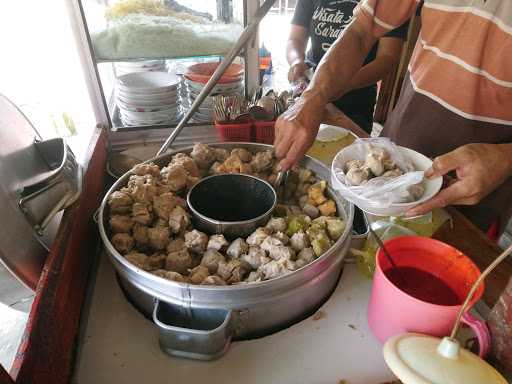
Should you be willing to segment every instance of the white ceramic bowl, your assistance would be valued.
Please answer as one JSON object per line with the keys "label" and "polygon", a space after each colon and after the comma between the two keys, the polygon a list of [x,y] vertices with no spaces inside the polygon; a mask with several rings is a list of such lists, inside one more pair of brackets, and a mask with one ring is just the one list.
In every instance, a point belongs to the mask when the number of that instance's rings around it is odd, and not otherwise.
{"label": "white ceramic bowl", "polygon": [[165,72],[136,72],[134,73],[130,73],[119,77],[117,81],[120,88],[128,91],[132,90],[140,92],[161,92],[167,90],[176,89],[182,80],[178,76]]}
{"label": "white ceramic bowl", "polygon": [[[419,204],[428,200],[436,195],[441,189],[443,181],[442,177],[437,177],[433,179],[424,179],[423,184],[425,188],[425,191],[422,197],[416,201],[408,203],[394,203],[389,206],[384,208],[376,207],[370,204],[365,204],[360,201],[356,202],[351,200],[349,196],[346,196],[340,192],[343,197],[357,205],[362,210],[373,215],[380,216],[402,216],[406,212]],[[418,152],[404,147],[399,147],[400,151],[411,161],[416,171],[425,171],[432,167],[432,162],[429,158]],[[350,150],[350,146],[349,146],[339,152],[333,161],[333,165],[331,169],[331,174],[335,174],[333,172],[337,157],[345,151]]]}

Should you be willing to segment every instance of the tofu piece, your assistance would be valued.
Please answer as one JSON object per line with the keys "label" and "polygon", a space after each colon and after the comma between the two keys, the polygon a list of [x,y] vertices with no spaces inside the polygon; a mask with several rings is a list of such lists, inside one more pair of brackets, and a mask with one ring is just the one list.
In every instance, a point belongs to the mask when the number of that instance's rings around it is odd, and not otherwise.
{"label": "tofu piece", "polygon": [[200,143],[195,144],[191,153],[191,156],[194,160],[199,168],[206,169],[210,167],[216,159],[217,155],[216,151],[209,147],[208,145]]}
{"label": "tofu piece", "polygon": [[327,185],[325,181],[321,181],[313,185],[308,189],[308,193],[309,203],[314,206],[318,206],[322,204],[327,201],[327,196],[326,198],[325,193],[326,187]]}
{"label": "tofu piece", "polygon": [[226,261],[225,257],[221,254],[213,249],[208,249],[205,253],[201,260],[201,265],[205,266],[209,270],[210,274],[216,274],[219,266],[219,263],[225,263]]}
{"label": "tofu piece", "polygon": [[273,166],[274,158],[272,151],[263,151],[255,154],[252,159],[251,163],[250,163],[254,172],[259,173],[269,170],[271,170]]}
{"label": "tofu piece", "polygon": [[330,199],[318,206],[318,208],[322,216],[332,216],[336,215],[337,210],[335,202]]}
{"label": "tofu piece", "polygon": [[291,246],[296,252],[299,252],[306,248],[310,247],[310,241],[308,235],[302,230],[300,230],[293,235],[290,240]]}
{"label": "tofu piece", "polygon": [[207,246],[207,249],[212,249],[218,251],[225,249],[229,244],[229,243],[222,234],[216,234],[218,235],[214,235],[210,236]]}
{"label": "tofu piece", "polygon": [[110,217],[109,222],[110,229],[111,229],[113,233],[130,233],[132,229],[134,224],[133,220],[130,216],[126,215],[114,215]]}
{"label": "tofu piece", "polygon": [[189,276],[191,283],[196,284],[201,284],[203,280],[209,276],[210,274],[209,270],[206,266],[202,265],[199,265],[191,270]]}
{"label": "tofu piece", "polygon": [[177,238],[170,240],[166,248],[166,249],[168,253],[180,251],[186,249],[185,243],[184,239],[180,238]]}
{"label": "tofu piece", "polygon": [[187,186],[188,174],[184,167],[180,165],[170,165],[162,169],[161,173],[162,177],[164,183],[168,185],[172,192],[177,192],[183,189]]}
{"label": "tofu piece", "polygon": [[249,249],[248,253],[240,256],[240,259],[246,262],[254,269],[258,269],[262,265],[266,263],[271,261],[271,259],[267,257],[266,252],[260,248],[252,246]]}
{"label": "tofu piece", "polygon": [[188,251],[185,249],[180,251],[174,252],[170,252],[167,256],[165,262],[165,269],[183,274],[186,274],[191,267],[192,267],[193,261],[192,257]]}
{"label": "tofu piece", "polygon": [[169,220],[169,216],[173,209],[177,206],[177,202],[173,193],[172,192],[168,192],[154,197],[153,204],[153,209],[156,214],[159,217],[165,220]]}
{"label": "tofu piece", "polygon": [[146,203],[142,203],[136,202],[138,203],[133,204],[132,213],[133,220],[137,223],[142,225],[149,226],[153,220],[152,206]]}
{"label": "tofu piece", "polygon": [[182,275],[182,274],[172,271],[168,271],[163,269],[160,269],[156,270],[151,272],[151,273],[159,277],[172,281],[183,283],[189,283],[190,281],[187,277]]}
{"label": "tofu piece", "polygon": [[135,241],[138,248],[145,248],[149,245],[148,228],[147,226],[137,223],[133,226],[133,237]]}
{"label": "tofu piece", "polygon": [[111,238],[111,242],[115,249],[122,254],[126,254],[132,250],[135,244],[133,237],[128,234],[124,233],[117,233]]}
{"label": "tofu piece", "polygon": [[285,218],[280,217],[274,217],[270,219],[266,225],[266,228],[270,230],[272,233],[277,232],[282,232],[286,231],[287,227],[287,223]]}
{"label": "tofu piece", "polygon": [[132,209],[133,200],[129,193],[120,191],[115,191],[108,197],[108,203],[111,214],[121,214],[130,213]]}
{"label": "tofu piece", "polygon": [[168,244],[170,240],[170,229],[166,227],[156,227],[152,228],[148,228],[148,234],[149,244],[153,249],[157,250],[161,250],[165,249]]}
{"label": "tofu piece", "polygon": [[228,284],[223,280],[223,279],[218,276],[214,275],[210,275],[212,276],[209,276],[202,281],[201,285],[216,285],[223,286]]}
{"label": "tofu piece", "polygon": [[204,233],[194,229],[192,231],[185,233],[185,245],[188,249],[194,253],[198,254],[202,254],[206,251],[208,242],[208,236]]}
{"label": "tofu piece", "polygon": [[147,175],[151,175],[155,177],[159,177],[160,173],[160,171],[159,167],[155,164],[151,162],[150,163],[138,164],[133,167],[131,171],[135,174],[141,176]]}
{"label": "tofu piece", "polygon": [[195,161],[189,156],[183,153],[179,153],[175,155],[174,155],[171,161],[170,165],[175,165],[183,167],[185,169],[189,176],[195,177],[199,177],[200,175],[199,169]]}
{"label": "tofu piece", "polygon": [[191,224],[189,215],[184,208],[178,205],[173,210],[170,214],[168,223],[171,230],[173,234],[178,234],[182,232]]}
{"label": "tofu piece", "polygon": [[248,251],[249,247],[245,240],[241,238],[238,238],[232,242],[229,246],[226,252],[227,255],[232,258],[237,258]]}
{"label": "tofu piece", "polygon": [[258,246],[271,234],[271,230],[269,228],[265,227],[261,227],[257,229],[247,238],[246,243],[250,246]]}
{"label": "tofu piece", "polygon": [[231,155],[234,155],[238,156],[239,159],[245,163],[251,162],[252,158],[253,157],[251,152],[244,148],[236,148],[231,151]]}

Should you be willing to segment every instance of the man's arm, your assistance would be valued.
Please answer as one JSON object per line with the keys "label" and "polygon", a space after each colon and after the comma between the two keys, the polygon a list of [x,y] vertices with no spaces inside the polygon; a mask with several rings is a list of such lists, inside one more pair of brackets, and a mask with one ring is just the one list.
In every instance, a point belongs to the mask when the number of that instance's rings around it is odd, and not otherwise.
{"label": "man's arm", "polygon": [[380,39],[375,59],[361,68],[357,73],[352,82],[351,89],[358,89],[372,85],[383,79],[387,75],[394,69],[395,69],[400,60],[400,57],[403,45],[403,41],[401,38],[389,37],[384,37]]}
{"label": "man's arm", "polygon": [[292,24],[290,35],[287,42],[286,51],[287,60],[290,66],[288,76],[288,80],[292,82],[296,81],[302,77],[305,77],[305,73],[309,67],[305,62],[305,54],[308,37],[308,29],[302,26]]}
{"label": "man's arm", "polygon": [[353,77],[360,68],[372,46],[377,40],[368,28],[367,28],[355,18],[323,57],[309,86],[296,103],[280,117],[276,125],[275,151],[277,157],[283,159],[280,166],[285,170],[297,163],[313,142],[324,114],[326,104],[337,99],[338,94],[343,94],[351,88]]}

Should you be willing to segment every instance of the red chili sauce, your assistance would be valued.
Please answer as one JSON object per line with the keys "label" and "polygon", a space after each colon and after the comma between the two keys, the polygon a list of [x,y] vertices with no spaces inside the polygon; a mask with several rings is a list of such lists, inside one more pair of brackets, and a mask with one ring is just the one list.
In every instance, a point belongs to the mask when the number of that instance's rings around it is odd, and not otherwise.
{"label": "red chili sauce", "polygon": [[449,287],[443,280],[428,272],[412,267],[400,267],[396,268],[391,268],[385,271],[385,274],[392,283],[401,290],[409,295],[414,297],[422,301],[438,305],[451,306],[460,305],[463,301],[452,288]]}

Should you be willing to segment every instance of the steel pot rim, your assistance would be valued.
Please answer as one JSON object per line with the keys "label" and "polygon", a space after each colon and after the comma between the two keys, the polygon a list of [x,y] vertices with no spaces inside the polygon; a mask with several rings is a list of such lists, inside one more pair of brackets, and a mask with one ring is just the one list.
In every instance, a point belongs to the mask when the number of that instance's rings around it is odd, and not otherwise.
{"label": "steel pot rim", "polygon": [[[203,285],[199,285],[177,282],[161,278],[139,268],[128,262],[113,246],[108,237],[104,222],[108,198],[111,194],[119,189],[129,176],[133,175],[131,170],[120,177],[111,187],[104,196],[100,206],[98,223],[100,235],[109,257],[114,258],[118,263],[113,263],[116,268],[119,263],[132,272],[141,275],[144,279],[173,288],[179,288],[196,291],[217,292],[230,292],[234,290],[247,291],[261,289],[274,285],[278,282],[283,283],[287,280],[292,280],[300,273],[308,269],[313,269],[316,265],[329,258],[334,257],[343,244],[351,235],[351,230],[354,213],[354,207],[352,203],[347,202],[349,208],[345,219],[347,224],[343,234],[326,252],[312,262],[296,270],[273,279],[249,283],[223,286]],[[212,147],[216,147],[225,148],[227,144],[231,147],[257,147],[263,149],[272,149],[273,145],[243,142],[229,142],[231,143],[204,143]],[[192,150],[193,146],[188,146],[150,159],[142,163],[158,162],[165,158],[169,158],[178,153],[188,153]],[[303,158],[305,158],[321,167],[326,168],[325,164],[307,155]],[[343,199],[328,187],[330,194],[338,201]]]}

